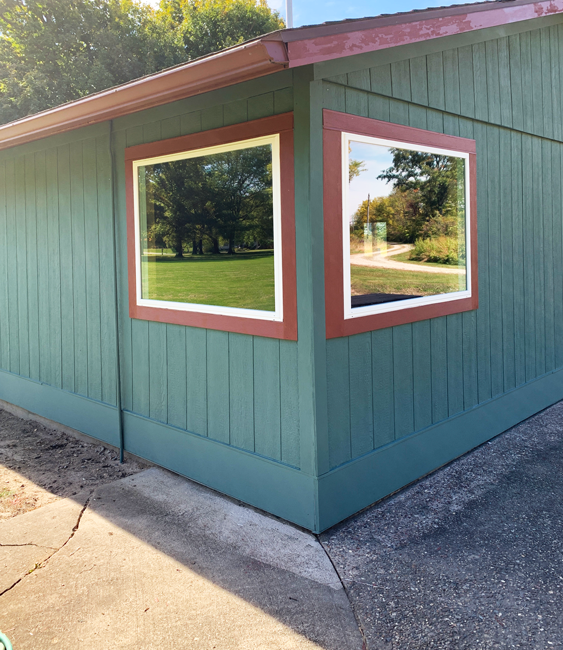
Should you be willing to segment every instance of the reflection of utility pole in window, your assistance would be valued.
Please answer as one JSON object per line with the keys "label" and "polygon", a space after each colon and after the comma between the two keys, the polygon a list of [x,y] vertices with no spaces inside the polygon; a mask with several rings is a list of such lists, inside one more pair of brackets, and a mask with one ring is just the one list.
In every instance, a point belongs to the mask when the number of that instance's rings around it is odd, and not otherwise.
{"label": "reflection of utility pole in window", "polygon": [[366,223],[364,229],[364,255],[373,255],[373,241],[370,220],[370,194],[368,194],[367,209],[367,216]]}

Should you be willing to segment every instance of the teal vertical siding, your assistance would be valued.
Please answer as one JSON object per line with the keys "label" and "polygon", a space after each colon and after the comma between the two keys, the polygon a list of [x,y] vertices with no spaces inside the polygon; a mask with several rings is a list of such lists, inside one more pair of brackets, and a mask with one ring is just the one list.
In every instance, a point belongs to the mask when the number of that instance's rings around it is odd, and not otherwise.
{"label": "teal vertical siding", "polygon": [[114,275],[113,271],[109,131],[106,125],[83,130],[74,135],[56,138],[0,153],[0,271],[3,279],[0,298],[0,369],[101,402],[114,405],[116,397],[115,382]]}
{"label": "teal vertical siding", "polygon": [[330,77],[324,79],[323,98],[325,108],[475,139],[478,165],[479,310],[403,326],[366,335],[327,341],[330,468],[335,468],[384,445],[459,414],[563,366],[563,278],[562,274],[563,220],[561,171],[563,120],[560,52],[563,48],[563,26],[554,26]]}
{"label": "teal vertical siding", "polygon": [[294,467],[300,467],[300,426],[298,412],[297,344],[237,334],[129,319],[126,256],[126,216],[124,166],[124,151],[126,147],[234,124],[293,110],[293,90],[291,85],[282,86],[292,79],[286,74],[277,79],[245,84],[248,91],[228,89],[115,120],[112,142],[115,162],[115,202],[118,227],[119,277],[119,323],[122,363],[123,405],[125,410]]}

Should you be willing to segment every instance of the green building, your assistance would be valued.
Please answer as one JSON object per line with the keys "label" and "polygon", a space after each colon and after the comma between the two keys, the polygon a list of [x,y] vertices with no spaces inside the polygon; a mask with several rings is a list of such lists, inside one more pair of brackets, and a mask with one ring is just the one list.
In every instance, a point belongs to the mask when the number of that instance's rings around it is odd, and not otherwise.
{"label": "green building", "polygon": [[563,398],[563,68],[563,1],[509,1],[457,6],[286,30],[0,127],[0,400],[83,432],[316,532],[325,529]]}

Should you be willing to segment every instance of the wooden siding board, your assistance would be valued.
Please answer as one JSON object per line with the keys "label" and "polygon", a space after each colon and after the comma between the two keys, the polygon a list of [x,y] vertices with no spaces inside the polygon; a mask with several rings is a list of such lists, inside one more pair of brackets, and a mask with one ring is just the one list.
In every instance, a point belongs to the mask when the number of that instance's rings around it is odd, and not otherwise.
{"label": "wooden siding board", "polygon": [[[253,120],[274,115],[274,93],[271,92],[261,95],[249,98],[248,103],[248,119]],[[206,127],[209,128],[216,128],[214,127]]]}
{"label": "wooden siding board", "polygon": [[62,326],[61,303],[61,269],[60,246],[59,207],[58,182],[58,158],[56,149],[48,149],[46,153],[46,189],[48,232],[47,247],[48,245],[49,279],[50,294],[49,299],[49,330],[50,334],[49,347],[49,383],[56,388],[62,388]]}
{"label": "wooden siding board", "polygon": [[280,340],[254,337],[254,389],[255,451],[259,454],[275,460],[281,460],[281,413],[280,390]]}
{"label": "wooden siding board", "polygon": [[[223,105],[217,105],[209,108],[201,113],[201,130],[204,131],[222,127],[224,124]],[[249,116],[251,113],[250,104],[249,106]]]}
{"label": "wooden siding board", "polygon": [[72,231],[72,272],[74,315],[74,392],[83,395],[88,395],[88,319],[86,295],[86,270],[85,265],[86,249],[84,199],[83,143],[81,141],[70,144],[71,211]]}
{"label": "wooden siding board", "polygon": [[372,360],[374,431],[374,449],[394,440],[395,422],[394,395],[394,352],[393,329],[389,328],[376,331],[371,333],[372,341]]}
{"label": "wooden siding board", "polygon": [[560,41],[558,31],[558,26],[553,26],[549,28],[550,46],[551,82],[552,93],[553,137],[559,141],[562,139],[561,106],[561,81],[560,74],[561,68],[560,55]]}
{"label": "wooden siding board", "polygon": [[459,114],[461,109],[460,98],[460,85],[459,72],[458,51],[455,49],[443,52],[444,88],[445,106],[446,110],[454,114]]}
{"label": "wooden siding board", "polygon": [[372,356],[370,332],[349,337],[349,367],[350,423],[351,449],[352,457],[356,458],[370,451],[374,448],[372,397],[373,385],[371,356]]}
{"label": "wooden siding board", "polygon": [[346,87],[338,85],[326,81],[323,85],[323,107],[329,109],[342,112],[346,112]]}
{"label": "wooden siding board", "polygon": [[253,338],[245,335],[229,333],[229,340],[230,422],[230,442],[233,446],[254,452],[255,445],[254,422],[254,351]]}
{"label": "wooden siding board", "polygon": [[515,383],[518,387],[526,381],[525,355],[525,335],[524,272],[524,250],[522,194],[523,190],[522,136],[518,133],[511,133],[511,159],[512,201],[511,199],[512,213],[513,257],[514,317],[514,337]]}
{"label": "wooden siding board", "polygon": [[464,407],[463,362],[463,322],[461,314],[454,314],[446,317],[447,347],[448,415],[450,417],[463,411]]}
{"label": "wooden siding board", "polygon": [[187,388],[186,345],[186,327],[167,324],[166,329],[166,343],[167,347],[166,356],[167,360],[166,371],[167,375],[166,379],[167,387],[166,395],[167,401],[166,411],[168,424],[183,429],[187,428],[186,394]]}
{"label": "wooden siding board", "polygon": [[531,91],[533,124],[533,133],[541,135],[544,135],[544,122],[543,103],[544,99],[542,79],[542,64],[541,37],[539,31],[533,31],[529,33],[530,37],[531,67],[531,84],[529,87]]}
{"label": "wooden siding board", "polygon": [[[536,375],[535,361],[536,357],[535,310],[534,306],[535,296],[534,244],[535,220],[532,190],[532,175],[527,164],[528,169],[522,174],[523,204],[523,259],[528,262],[523,264],[524,278],[524,302],[525,350],[525,380],[530,382]],[[533,141],[532,137],[524,135],[522,139],[522,160],[527,161],[532,161],[532,145]]]}
{"label": "wooden siding board", "polygon": [[475,116],[478,120],[485,121],[489,120],[488,98],[487,61],[485,43],[480,43],[472,46],[473,55],[474,77],[475,101]]}
{"label": "wooden siding board", "polygon": [[116,377],[117,367],[117,347],[115,321],[115,267],[113,249],[114,235],[112,215],[113,209],[110,144],[108,135],[96,138],[96,167],[97,189],[98,225],[99,276],[101,368],[102,402],[116,405],[117,382]]}
{"label": "wooden siding board", "polygon": [[29,378],[30,368],[29,345],[28,279],[27,262],[27,228],[25,208],[25,159],[21,157],[15,160],[15,206],[16,210],[17,280],[18,306],[19,350],[19,374]]}
{"label": "wooden siding board", "polygon": [[26,233],[27,279],[28,301],[28,325],[29,347],[29,377],[38,381],[40,373],[39,354],[39,306],[37,264],[37,228],[36,183],[35,162],[33,154],[26,154],[25,159],[25,211]]}
{"label": "wooden siding board", "polygon": [[485,43],[485,54],[486,58],[488,111],[488,121],[495,124],[501,123],[500,90],[499,64],[498,57],[498,41],[492,40]]}
{"label": "wooden siding board", "polygon": [[229,402],[230,398],[229,385],[229,334],[225,332],[209,330],[207,334],[207,416],[208,426],[207,435],[211,438],[229,444]]}
{"label": "wooden siding board", "polygon": [[49,278],[49,243],[47,213],[46,161],[45,150],[34,155],[33,163],[36,170],[36,203],[37,237],[36,247],[37,253],[37,275],[38,311],[39,380],[46,383],[50,383],[50,345],[49,300],[50,295]]}
{"label": "wooden siding board", "polygon": [[542,179],[543,172],[542,147],[542,141],[538,138],[533,138],[532,145],[532,194],[534,221],[533,236],[533,253],[534,267],[535,293],[533,301],[535,310],[535,369],[534,376],[544,375],[546,368],[546,340],[545,317],[545,281],[544,258],[545,253],[543,213],[544,205],[542,193],[543,184]]}
{"label": "wooden siding board", "polygon": [[117,258],[117,280],[119,320],[119,342],[121,362],[121,388],[122,406],[124,410],[133,412],[133,363],[132,340],[132,321],[129,317],[128,306],[128,285],[126,265],[126,261],[124,257],[126,237],[126,220],[120,216],[125,214],[125,165],[121,154],[127,145],[127,137],[131,135],[126,131],[120,131],[113,134],[112,151],[112,157],[115,168],[112,186],[114,192],[112,209],[115,210],[115,234],[118,253]]}
{"label": "wooden siding board", "polygon": [[434,108],[445,110],[444,80],[443,57],[442,52],[430,54],[427,57],[428,90],[429,100],[429,105]]}
{"label": "wooden siding board", "polygon": [[410,81],[411,85],[412,101],[424,105],[428,105],[428,81],[427,60],[425,56],[410,59]]}
{"label": "wooden siding board", "polygon": [[458,51],[460,102],[460,114],[474,118],[475,114],[474,76],[473,61],[473,52],[471,46],[460,47]]}
{"label": "wooden siding board", "polygon": [[327,379],[329,442],[329,459],[331,469],[352,459],[350,419],[350,369],[349,342],[348,337],[327,340]]}
{"label": "wooden siding board", "polygon": [[552,138],[554,133],[553,124],[553,113],[552,94],[553,88],[550,33],[549,28],[545,28],[539,31],[541,52],[541,74],[542,96],[542,105],[541,110],[543,115],[544,129],[543,133],[545,137]]}
{"label": "wooden siding board", "polygon": [[292,111],[294,106],[293,95],[293,87],[288,87],[274,91],[274,114],[281,114]]}
{"label": "wooden siding board", "polygon": [[162,323],[149,322],[148,332],[149,348],[149,415],[151,419],[163,422],[167,422],[168,418],[168,357],[167,334],[167,325]]}
{"label": "wooden siding board", "polygon": [[430,345],[430,321],[423,321],[412,324],[413,338],[413,376],[414,398],[414,429],[419,430],[432,424],[432,371]]}
{"label": "wooden siding board", "polygon": [[491,366],[491,387],[493,397],[500,394],[504,391],[503,352],[502,290],[501,247],[501,202],[499,194],[501,165],[499,153],[500,141],[499,129],[487,126],[488,134],[487,142],[488,172],[487,178],[488,186],[488,205],[489,227],[488,231],[489,239],[487,272],[489,287],[490,328],[491,352],[490,362]]}
{"label": "wooden siding board", "polygon": [[438,318],[431,321],[431,356],[432,378],[431,382],[432,394],[432,419],[433,423],[441,421],[448,417],[448,374],[447,351],[447,323],[446,318]]}
{"label": "wooden siding board", "polygon": [[186,369],[187,373],[186,386],[187,430],[207,437],[208,430],[207,409],[207,330],[196,328],[186,328]]}
{"label": "wooden siding board", "polygon": [[543,245],[543,260],[545,295],[545,309],[544,313],[545,327],[545,371],[552,372],[555,368],[555,335],[554,312],[554,292],[553,225],[552,196],[553,188],[551,148],[551,143],[546,140],[542,140],[542,195],[543,207],[542,211],[544,240]]}
{"label": "wooden siding board", "polygon": [[10,335],[9,342],[9,369],[12,373],[19,374],[19,328],[18,305],[19,298],[17,287],[18,282],[17,261],[16,207],[15,190],[15,160],[6,160],[6,232],[7,248],[10,253],[7,276],[8,286],[9,328]]}
{"label": "wooden siding board", "polygon": [[394,328],[393,337],[395,348],[393,356],[394,367],[393,374],[394,379],[395,433],[395,440],[411,433],[414,429],[413,370],[413,364],[412,360],[413,354],[412,325],[407,324]]}
{"label": "wooden siding board", "polygon": [[102,374],[100,292],[100,254],[99,245],[97,160],[96,139],[90,139],[84,142],[83,152],[84,180],[85,241],[86,289],[86,295],[88,322],[87,341],[87,380],[88,384],[87,391],[88,396],[98,401],[102,401]]}
{"label": "wooden siding board", "polygon": [[298,351],[298,346],[295,342],[287,341],[280,341],[280,378],[281,434],[282,454],[281,458],[284,463],[297,467],[301,467],[300,450],[299,396]]}
{"label": "wooden siding board", "polygon": [[510,80],[512,115],[512,124],[514,129],[522,130],[524,128],[523,119],[523,98],[522,75],[520,47],[520,34],[509,36],[509,42],[508,46],[509,50]]}
{"label": "wooden siding board", "polygon": [[410,68],[410,61],[406,59],[391,64],[391,73],[392,91],[393,97],[407,101],[411,101]]}
{"label": "wooden siding board", "polygon": [[500,191],[500,230],[501,244],[500,248],[501,268],[502,324],[504,391],[510,390],[516,386],[515,371],[514,311],[514,271],[512,192],[512,158],[511,133],[507,130],[500,130],[500,159],[501,163],[499,193]]}
{"label": "wooden siding board", "polygon": [[531,32],[520,34],[520,58],[523,92],[522,96],[523,104],[523,125],[524,131],[531,133],[534,131],[534,120],[533,93],[535,90],[532,86],[532,75]]}
{"label": "wooden siding board", "polygon": [[203,130],[202,121],[202,111],[195,111],[187,114],[181,115],[181,134],[186,135],[202,131]]}
{"label": "wooden siding board", "polygon": [[512,108],[511,83],[509,44],[508,37],[498,38],[498,57],[499,79],[500,111],[500,124],[508,127],[512,127]]}
{"label": "wooden siding board", "polygon": [[370,73],[369,69],[365,69],[353,72],[347,74],[347,85],[353,88],[364,90],[370,90],[371,88]]}
{"label": "wooden siding board", "polygon": [[225,126],[244,122],[248,120],[248,99],[242,99],[231,103],[224,105],[224,124]]}
{"label": "wooden siding board", "polygon": [[345,93],[346,109],[346,113],[368,117],[368,95],[364,92],[351,88],[346,88]]}
{"label": "wooden siding board", "polygon": [[368,95],[368,116],[371,118],[378,119],[384,121],[390,121],[390,100],[386,98],[375,95]]}
{"label": "wooden siding board", "polygon": [[71,392],[75,392],[75,385],[74,364],[75,360],[74,349],[75,345],[74,324],[73,263],[73,249],[71,197],[70,162],[70,149],[67,145],[58,149],[58,168],[60,251],[61,285],[61,323],[62,345],[62,388]]}
{"label": "wooden siding board", "polygon": [[3,160],[0,164],[0,277],[4,279],[0,284],[0,369],[9,370],[10,363],[9,358],[10,353],[9,342],[9,313],[8,290],[8,263],[7,226],[6,193],[6,165]]}
{"label": "wooden siding board", "polygon": [[563,185],[561,177],[562,172],[561,159],[562,147],[557,143],[551,143],[551,159],[553,186],[552,199],[553,221],[553,257],[554,291],[555,355],[555,366],[560,369],[563,365],[563,223],[562,198]]}

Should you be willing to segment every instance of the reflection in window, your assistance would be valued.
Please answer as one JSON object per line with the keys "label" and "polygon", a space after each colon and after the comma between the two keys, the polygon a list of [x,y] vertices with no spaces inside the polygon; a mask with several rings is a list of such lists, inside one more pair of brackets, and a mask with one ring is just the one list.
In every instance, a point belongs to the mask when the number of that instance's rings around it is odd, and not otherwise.
{"label": "reflection in window", "polygon": [[243,143],[139,162],[137,166],[141,299],[268,311],[275,312],[274,223],[273,178],[273,138],[268,138],[271,142],[254,146]]}
{"label": "reflection in window", "polygon": [[349,136],[347,141],[348,151],[348,185],[346,199],[346,213],[349,226],[351,309],[463,291],[467,290],[466,239],[466,156],[445,155],[437,150],[421,150],[387,144],[372,138]]}

